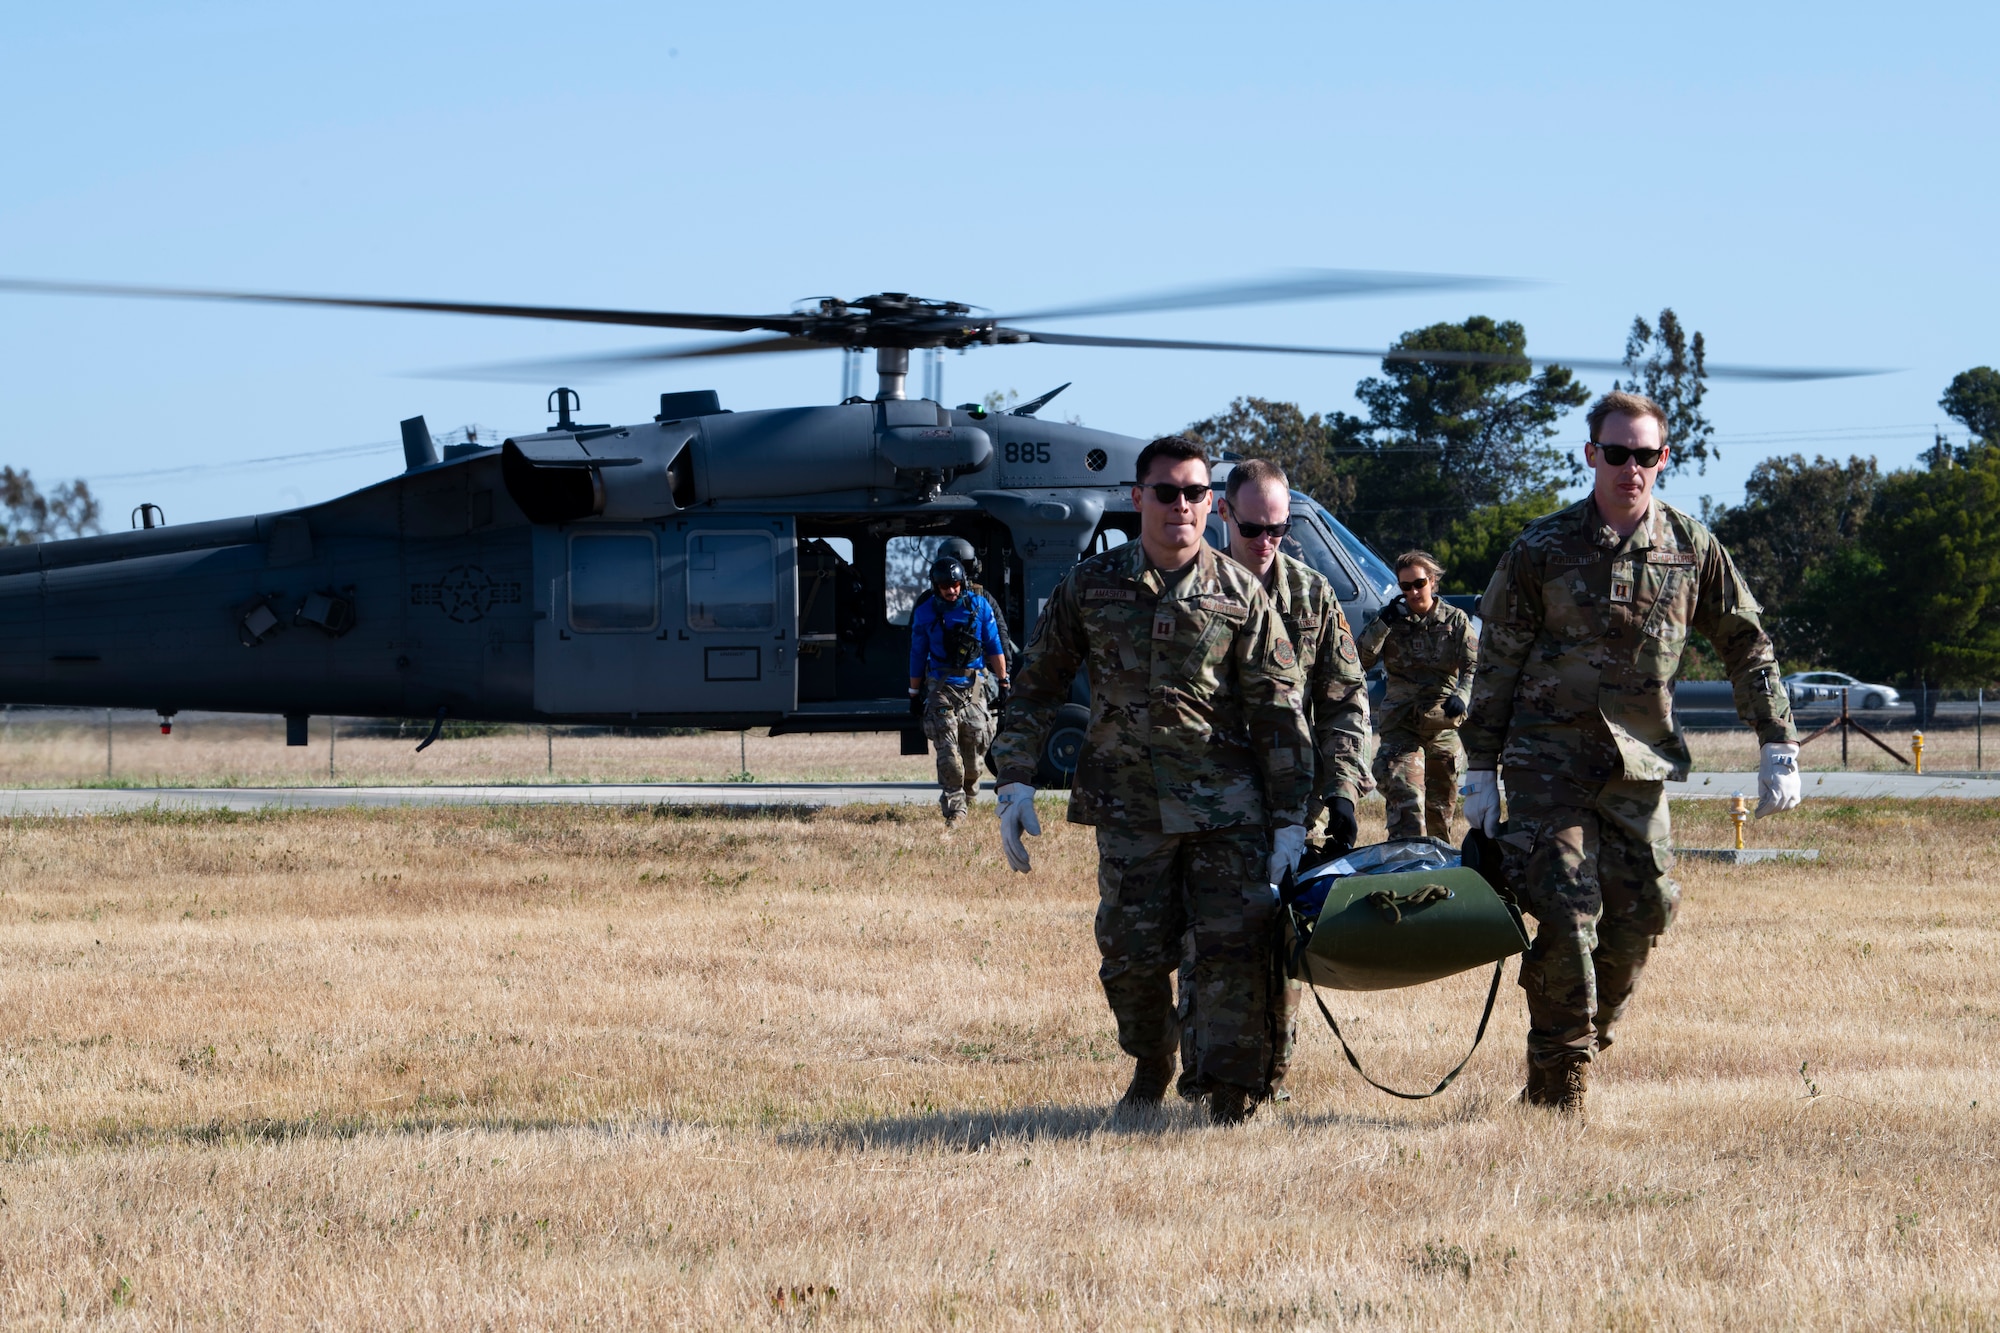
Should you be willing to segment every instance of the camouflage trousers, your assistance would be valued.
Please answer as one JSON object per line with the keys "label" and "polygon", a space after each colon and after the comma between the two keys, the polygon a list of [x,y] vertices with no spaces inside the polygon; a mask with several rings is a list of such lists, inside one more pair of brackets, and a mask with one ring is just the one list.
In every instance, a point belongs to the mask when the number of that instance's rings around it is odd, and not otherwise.
{"label": "camouflage trousers", "polygon": [[1172,975],[1183,963],[1184,938],[1192,936],[1192,955],[1182,975],[1183,990],[1192,997],[1189,1040],[1185,1046],[1196,1090],[1206,1092],[1225,1085],[1263,1096],[1268,1089],[1272,1057],[1273,941],[1277,909],[1266,882],[1270,837],[1261,825],[1173,835],[1097,826],[1100,898],[1094,927],[1101,956],[1100,979],[1116,1022],[1120,1047],[1133,1058],[1152,1058],[1183,1046]]}
{"label": "camouflage trousers", "polygon": [[1390,840],[1431,836],[1451,841],[1451,822],[1457,808],[1458,791],[1466,759],[1456,729],[1446,728],[1433,731],[1398,727],[1385,731],[1379,739],[1372,770],[1387,805],[1387,836]]}
{"label": "camouflage trousers", "polygon": [[[1271,1048],[1266,1097],[1274,1101],[1290,1101],[1284,1085],[1297,1045],[1297,1019],[1303,1003],[1304,985],[1288,975],[1282,937],[1274,934],[1270,950],[1271,979],[1269,993],[1273,1000],[1267,1014]],[[1181,1034],[1181,1070],[1176,1089],[1179,1095],[1192,1101],[1207,1091],[1199,1074],[1194,1044],[1196,1029],[1194,934],[1190,930],[1184,937],[1177,1010]],[[1274,917],[1273,932],[1279,931],[1279,924]]]}
{"label": "camouflage trousers", "polygon": [[939,679],[930,679],[922,727],[935,752],[937,774],[941,788],[940,807],[947,820],[965,814],[978,787],[980,767],[994,734],[994,724],[988,708],[983,678],[975,676],[969,686],[959,687]]}
{"label": "camouflage trousers", "polygon": [[1543,1068],[1611,1044],[1611,1030],[1625,1011],[1654,941],[1672,922],[1681,890],[1672,878],[1671,830],[1663,783],[1631,781],[1582,785],[1560,775],[1508,769],[1504,774],[1508,818],[1501,839],[1508,882],[1515,885],[1538,928],[1519,975],[1529,1008],[1528,1056]]}

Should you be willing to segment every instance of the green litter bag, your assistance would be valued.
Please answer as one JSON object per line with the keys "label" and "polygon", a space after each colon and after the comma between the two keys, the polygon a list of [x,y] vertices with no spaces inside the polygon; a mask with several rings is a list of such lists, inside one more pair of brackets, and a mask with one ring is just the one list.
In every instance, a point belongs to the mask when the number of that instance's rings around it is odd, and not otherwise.
{"label": "green litter bag", "polygon": [[[1289,974],[1307,985],[1350,1065],[1369,1084],[1400,1099],[1418,1100],[1438,1095],[1451,1085],[1482,1041],[1494,1005],[1505,960],[1528,949],[1529,941],[1521,913],[1500,890],[1498,844],[1474,831],[1460,850],[1436,839],[1413,839],[1360,848],[1310,870],[1286,887],[1285,946]],[[1358,991],[1416,986],[1489,964],[1495,966],[1478,1027],[1467,1055],[1428,1092],[1403,1092],[1385,1085],[1366,1074],[1317,988]]]}
{"label": "green litter bag", "polygon": [[1382,848],[1362,849],[1326,866],[1300,884],[1300,901],[1307,901],[1316,879],[1330,879],[1316,915],[1312,917],[1292,973],[1299,979],[1337,990],[1379,990],[1419,985],[1508,958],[1527,949],[1529,941],[1521,915],[1477,870],[1465,865],[1456,849],[1433,843],[1444,855],[1450,863],[1393,871],[1394,860],[1358,873],[1340,873],[1334,868]]}

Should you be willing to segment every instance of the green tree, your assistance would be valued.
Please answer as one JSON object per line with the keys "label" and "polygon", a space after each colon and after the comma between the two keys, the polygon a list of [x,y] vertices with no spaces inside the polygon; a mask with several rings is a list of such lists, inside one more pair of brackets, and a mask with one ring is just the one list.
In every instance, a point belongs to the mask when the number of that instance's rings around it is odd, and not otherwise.
{"label": "green tree", "polygon": [[[1576,457],[1552,443],[1561,417],[1588,400],[1588,392],[1566,367],[1547,366],[1537,371],[1525,363],[1487,363],[1395,357],[1383,360],[1381,376],[1362,380],[1355,393],[1369,414],[1364,422],[1337,412],[1327,420],[1331,449],[1355,482],[1354,499],[1341,515],[1368,541],[1389,554],[1413,546],[1435,549],[1457,521],[1478,510],[1549,492],[1581,473]],[[1527,338],[1521,324],[1477,315],[1461,324],[1439,323],[1402,335],[1391,350],[1526,357]]]}
{"label": "green tree", "polygon": [[100,531],[99,503],[81,479],[63,483],[44,495],[26,470],[9,467],[0,467],[0,544],[21,545],[93,534]]}
{"label": "green tree", "polygon": [[1552,488],[1479,508],[1453,521],[1432,551],[1446,568],[1443,590],[1452,593],[1483,593],[1501,557],[1528,523],[1557,509],[1561,504],[1559,492]]}
{"label": "green tree", "polygon": [[1227,453],[1246,458],[1263,457],[1282,465],[1294,487],[1307,493],[1328,509],[1337,512],[1353,499],[1354,481],[1338,471],[1329,423],[1318,414],[1307,415],[1297,404],[1250,397],[1236,398],[1226,411],[1187,426],[1185,433],[1210,449],[1212,457]]}
{"label": "green tree", "polygon": [[1810,663],[1827,662],[1830,645],[1823,641],[1824,623],[1816,616],[1802,615],[1799,603],[1809,578],[1826,560],[1857,541],[1882,478],[1874,459],[1851,458],[1844,464],[1819,456],[1809,463],[1800,455],[1769,458],[1757,464],[1746,484],[1743,504],[1719,508],[1708,516],[1714,532],[1729,551],[1766,612],[1764,622],[1781,659]]}
{"label": "green tree", "polygon": [[1631,379],[1615,382],[1614,389],[1646,395],[1661,406],[1667,418],[1666,442],[1671,448],[1667,476],[1692,462],[1703,475],[1709,459],[1720,455],[1711,442],[1713,428],[1700,408],[1706,393],[1705,339],[1698,330],[1690,337],[1673,310],[1662,309],[1656,328],[1636,316],[1626,344],[1624,362]]}
{"label": "green tree", "polygon": [[1942,396],[1939,405],[1955,420],[1965,427],[1976,443],[2000,446],[2000,371],[1982,366],[1962,372],[1955,377]]}
{"label": "green tree", "polygon": [[1853,672],[1944,686],[1984,685],[2000,674],[2000,474],[2000,448],[1978,446],[1961,461],[1893,473],[1881,481],[1857,541],[1837,549],[1808,575],[1800,600],[1800,614],[1813,622],[1830,660]]}

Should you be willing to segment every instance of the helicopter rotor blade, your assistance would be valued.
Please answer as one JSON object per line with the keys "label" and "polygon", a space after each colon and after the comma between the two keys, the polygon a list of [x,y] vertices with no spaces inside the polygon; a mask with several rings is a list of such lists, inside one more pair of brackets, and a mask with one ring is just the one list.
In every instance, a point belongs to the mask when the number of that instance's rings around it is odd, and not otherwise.
{"label": "helicopter rotor blade", "polygon": [[[1307,355],[1442,364],[1542,366],[1558,365],[1575,370],[1625,372],[1628,368],[1622,360],[1544,356],[1525,357],[1494,353],[1414,349],[1365,349],[1094,336],[1010,329],[1001,331],[1025,336],[1027,341],[1055,345],[1203,351],[1232,351]],[[1892,372],[1871,368],[1764,367],[1710,363],[1704,367],[1707,378],[1767,381],[1805,381],[1878,375]]]}
{"label": "helicopter rotor blade", "polygon": [[1117,314],[1210,308],[1396,294],[1405,292],[1492,289],[1530,285],[1518,279],[1367,270],[1295,269],[1252,280],[1192,286],[1006,316],[1007,320],[1082,318]]}
{"label": "helicopter rotor blade", "polygon": [[788,331],[803,322],[793,315],[747,316],[476,303],[322,296],[196,288],[180,288],[0,278],[0,291],[28,294],[81,295],[392,310],[727,332],[746,332],[769,329]]}
{"label": "helicopter rotor blade", "polygon": [[571,357],[539,359],[417,372],[420,378],[537,381],[556,375],[584,376],[594,371],[617,375],[658,363],[677,360],[833,350],[835,345],[801,338],[783,337]]}

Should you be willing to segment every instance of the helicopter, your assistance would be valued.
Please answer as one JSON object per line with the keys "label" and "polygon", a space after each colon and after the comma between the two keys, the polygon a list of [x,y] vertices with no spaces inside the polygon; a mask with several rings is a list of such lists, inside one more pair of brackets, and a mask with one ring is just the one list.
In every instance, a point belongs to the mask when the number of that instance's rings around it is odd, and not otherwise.
{"label": "helicopter", "polygon": [[[437,447],[423,416],[402,420],[403,472],[329,501],[270,513],[166,527],[154,505],[135,510],[133,531],[0,549],[0,696],[14,703],[154,709],[166,731],[180,709],[283,714],[288,745],[305,745],[310,715],[431,720],[426,748],[448,720],[770,729],[771,734],[901,731],[904,754],[926,751],[905,703],[909,627],[891,568],[910,544],[960,536],[975,548],[986,588],[1025,638],[1054,587],[1079,558],[1138,536],[1130,492],[1142,439],[1037,416],[1068,384],[1005,410],[906,395],[911,353],[1022,343],[1533,365],[1528,357],[1097,336],[1023,329],[1020,322],[1497,285],[1500,279],[1307,269],[1249,282],[1189,288],[1000,317],[968,304],[887,292],[850,300],[818,298],[779,315],[748,316],[365,298],[0,279],[0,291],[363,308],[637,326],[767,336],[587,358],[598,369],[624,370],[688,359],[842,350],[849,372],[837,405],[729,410],[713,390],[664,391],[650,422],[582,423],[580,395],[560,386],[544,399],[556,421],[545,431]],[[1294,491],[1287,549],[1329,578],[1351,624],[1364,624],[1395,591],[1383,560],[1308,495]],[[1090,716],[1081,677],[1041,756],[1042,785],[1067,786]],[[1713,376],[1792,381],[1867,372],[1710,366]],[[876,394],[853,393],[860,356],[875,352]],[[1623,362],[1539,357],[1576,368],[1623,368]]]}

